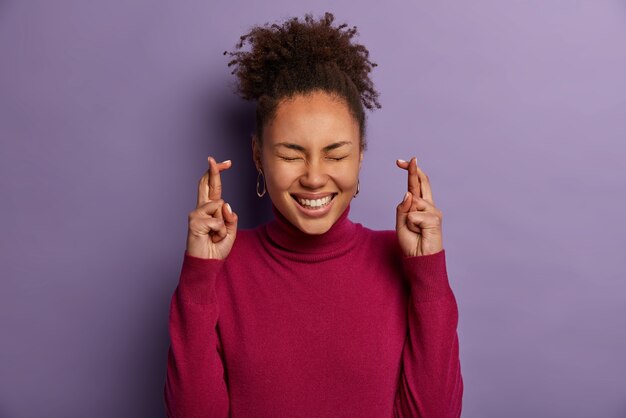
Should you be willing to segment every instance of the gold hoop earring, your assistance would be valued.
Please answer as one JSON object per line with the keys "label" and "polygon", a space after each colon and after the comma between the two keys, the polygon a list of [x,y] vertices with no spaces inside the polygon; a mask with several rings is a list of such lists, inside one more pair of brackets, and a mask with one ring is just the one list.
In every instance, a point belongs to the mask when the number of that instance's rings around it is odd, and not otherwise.
{"label": "gold hoop earring", "polygon": [[360,179],[358,179],[357,184],[357,188],[356,192],[353,197],[355,197],[359,194],[360,188]]}
{"label": "gold hoop earring", "polygon": [[[266,188],[265,177],[261,169],[259,169],[258,172],[257,181],[256,190],[258,197],[260,197],[264,196],[266,192]],[[260,194],[259,189],[260,177],[263,176],[263,192],[261,193]]]}

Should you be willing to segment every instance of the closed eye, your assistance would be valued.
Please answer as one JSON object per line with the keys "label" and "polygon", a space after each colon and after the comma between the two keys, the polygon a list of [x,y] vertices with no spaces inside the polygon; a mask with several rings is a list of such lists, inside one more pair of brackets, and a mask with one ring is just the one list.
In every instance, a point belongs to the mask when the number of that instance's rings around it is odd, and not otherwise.
{"label": "closed eye", "polygon": [[293,157],[295,158],[290,157],[278,156],[282,159],[286,161],[294,161],[302,158],[299,157]]}
{"label": "closed eye", "polygon": [[345,156],[341,157],[327,157],[332,160],[339,161],[344,159],[348,157],[349,156]]}

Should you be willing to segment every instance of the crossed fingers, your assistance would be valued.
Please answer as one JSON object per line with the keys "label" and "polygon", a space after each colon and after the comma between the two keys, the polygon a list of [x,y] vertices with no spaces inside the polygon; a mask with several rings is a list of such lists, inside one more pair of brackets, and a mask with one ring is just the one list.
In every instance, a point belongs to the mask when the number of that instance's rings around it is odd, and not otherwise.
{"label": "crossed fingers", "polygon": [[218,164],[213,157],[208,157],[209,168],[201,178],[199,181],[198,185],[197,208],[211,201],[217,200],[221,199],[222,191],[222,186],[220,172],[231,167],[232,163],[229,159]]}
{"label": "crossed fingers", "polygon": [[397,166],[408,171],[408,191],[415,197],[421,198],[434,205],[431,188],[428,176],[418,167],[415,157],[412,157],[410,161],[396,160]]}

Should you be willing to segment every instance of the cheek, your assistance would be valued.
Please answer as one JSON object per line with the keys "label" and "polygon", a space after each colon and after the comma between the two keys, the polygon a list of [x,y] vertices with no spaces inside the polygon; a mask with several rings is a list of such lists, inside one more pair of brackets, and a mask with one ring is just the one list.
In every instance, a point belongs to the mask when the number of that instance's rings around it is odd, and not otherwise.
{"label": "cheek", "polygon": [[336,168],[334,171],[333,178],[337,184],[339,186],[344,189],[348,189],[356,186],[358,179],[359,173],[358,169],[358,165],[352,166],[354,165],[346,166]]}
{"label": "cheek", "polygon": [[269,187],[276,191],[286,190],[290,188],[294,181],[296,181],[300,173],[293,167],[283,164],[277,164],[270,167],[269,173],[272,173],[267,176],[266,181]]}

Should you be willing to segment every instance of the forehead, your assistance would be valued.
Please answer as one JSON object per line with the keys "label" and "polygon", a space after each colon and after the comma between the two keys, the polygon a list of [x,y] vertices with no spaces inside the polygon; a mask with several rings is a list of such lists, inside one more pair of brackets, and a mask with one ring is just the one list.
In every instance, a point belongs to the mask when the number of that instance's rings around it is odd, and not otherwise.
{"label": "forehead", "polygon": [[264,138],[271,143],[286,141],[312,145],[323,142],[332,142],[340,140],[349,141],[358,141],[359,128],[358,123],[351,113],[346,102],[342,99],[324,92],[315,92],[304,95],[298,95],[282,101],[277,107],[275,117],[264,129]]}

